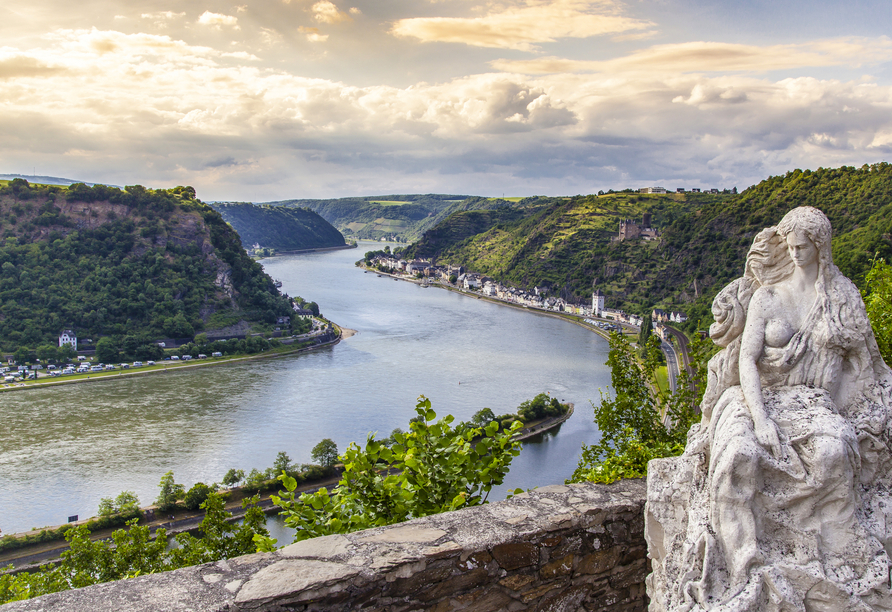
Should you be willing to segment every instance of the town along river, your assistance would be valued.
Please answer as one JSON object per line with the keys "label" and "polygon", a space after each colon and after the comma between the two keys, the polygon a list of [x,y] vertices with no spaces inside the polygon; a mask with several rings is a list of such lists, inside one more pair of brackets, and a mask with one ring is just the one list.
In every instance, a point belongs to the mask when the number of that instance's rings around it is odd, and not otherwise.
{"label": "town along river", "polygon": [[529,440],[514,461],[506,483],[490,500],[503,499],[505,489],[562,483],[575,469],[582,444],[598,441],[590,400],[599,401],[599,389],[608,387],[607,342],[595,334],[563,320],[364,272],[353,265],[367,250],[381,245],[366,243],[356,249],[272,258],[261,262],[272,277],[283,281],[282,291],[318,302],[324,316],[358,333],[335,346],[305,354],[123,379],[1,394],[0,403],[0,529],[6,534],[65,522],[68,515],[94,516],[100,499],[132,489],[146,506],[157,497],[159,478],[169,469],[187,487],[198,481],[209,483],[221,480],[228,468],[266,469],[283,449],[296,463],[311,463],[311,448],[323,438],[332,438],[342,451],[350,441],[364,442],[370,431],[386,438],[395,427],[407,430],[419,394],[429,397],[439,417],[450,413],[460,422],[486,406],[498,414],[514,412],[519,404],[543,391],[575,405],[575,413],[556,433]]}

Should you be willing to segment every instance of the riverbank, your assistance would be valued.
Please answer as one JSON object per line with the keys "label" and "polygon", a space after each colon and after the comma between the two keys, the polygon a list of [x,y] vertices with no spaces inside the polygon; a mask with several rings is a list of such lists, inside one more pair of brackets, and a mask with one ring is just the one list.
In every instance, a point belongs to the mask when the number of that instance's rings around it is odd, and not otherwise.
{"label": "riverbank", "polygon": [[117,380],[123,377],[136,377],[239,362],[248,360],[265,359],[288,356],[336,345],[342,340],[356,334],[356,331],[340,327],[332,323],[336,335],[333,340],[317,343],[309,336],[282,340],[282,346],[269,349],[261,353],[208,358],[197,361],[174,362],[168,361],[157,363],[153,366],[144,366],[139,370],[122,370],[68,375],[65,379],[40,379],[0,386],[0,393],[39,388],[44,388],[89,382]]}
{"label": "riverbank", "polygon": [[[364,272],[407,282],[421,286],[440,288],[465,296],[495,304],[564,320],[580,326],[609,340],[609,332],[587,323],[582,316],[576,315],[510,302],[489,296],[482,295],[477,292],[467,291],[440,281],[420,280],[399,275],[383,272],[360,265]],[[626,334],[637,335],[637,329],[624,324],[620,324]],[[616,321],[605,319],[598,319],[606,323],[617,324]],[[588,317],[594,320],[598,317]]]}

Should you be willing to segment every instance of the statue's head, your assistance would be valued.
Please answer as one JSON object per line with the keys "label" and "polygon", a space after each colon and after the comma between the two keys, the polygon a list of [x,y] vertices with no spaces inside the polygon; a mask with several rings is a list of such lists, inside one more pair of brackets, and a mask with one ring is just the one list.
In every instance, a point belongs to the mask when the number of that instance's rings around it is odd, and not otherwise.
{"label": "statue's head", "polygon": [[789,211],[777,226],[765,229],[757,235],[747,256],[747,266],[745,275],[755,278],[761,285],[776,283],[788,277],[793,271],[795,266],[790,251],[792,244],[801,242],[803,237],[812,243],[817,250],[820,269],[827,271],[832,261],[830,245],[831,239],[831,225],[824,213],[814,207],[804,206]]}
{"label": "statue's head", "polygon": [[822,211],[809,206],[802,206],[789,211],[777,226],[777,233],[786,238],[794,233],[804,234],[816,247],[822,259],[830,256],[831,233],[832,233],[830,221]]}

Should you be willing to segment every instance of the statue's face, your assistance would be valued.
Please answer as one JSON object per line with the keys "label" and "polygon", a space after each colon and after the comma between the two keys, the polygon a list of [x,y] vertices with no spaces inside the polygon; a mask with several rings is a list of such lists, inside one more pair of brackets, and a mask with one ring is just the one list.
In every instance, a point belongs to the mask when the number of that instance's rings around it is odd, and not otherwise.
{"label": "statue's face", "polygon": [[803,230],[796,229],[789,233],[786,238],[789,253],[792,260],[797,267],[805,267],[817,261],[818,257],[818,249]]}

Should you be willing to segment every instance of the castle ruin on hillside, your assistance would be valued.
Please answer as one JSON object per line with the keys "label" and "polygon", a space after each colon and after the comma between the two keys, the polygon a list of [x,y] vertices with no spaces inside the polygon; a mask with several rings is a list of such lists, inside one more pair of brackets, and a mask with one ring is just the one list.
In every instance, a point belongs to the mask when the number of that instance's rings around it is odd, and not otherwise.
{"label": "castle ruin on hillside", "polygon": [[636,223],[631,219],[624,219],[620,220],[619,234],[616,238],[617,241],[621,241],[635,239],[654,240],[659,238],[659,234],[655,229],[651,227],[651,216],[649,212],[642,215],[642,221],[640,225]]}

